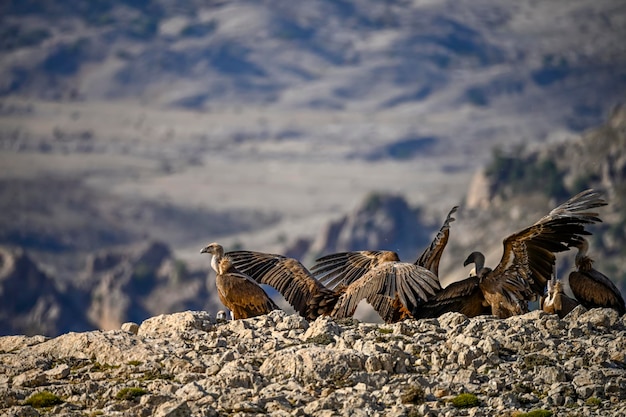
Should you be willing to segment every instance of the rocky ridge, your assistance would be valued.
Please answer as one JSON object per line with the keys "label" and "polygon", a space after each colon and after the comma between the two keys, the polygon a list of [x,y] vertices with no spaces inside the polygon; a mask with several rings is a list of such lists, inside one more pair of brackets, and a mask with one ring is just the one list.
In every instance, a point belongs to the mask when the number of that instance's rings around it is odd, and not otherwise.
{"label": "rocky ridge", "polygon": [[[75,415],[142,416],[297,415],[473,416],[516,415],[538,409],[561,416],[626,415],[626,318],[607,308],[587,311],[580,306],[564,319],[538,311],[505,320],[487,316],[470,319],[453,312],[436,319],[410,320],[390,325],[378,325],[351,320],[339,323],[323,317],[310,324],[300,317],[279,311],[258,318],[219,323],[207,312],[190,311],[153,317],[138,325],[126,322],[120,330],[68,333],[52,339],[41,336],[8,336],[0,338],[0,416]],[[46,390],[58,404],[35,408],[28,399]],[[471,393],[465,404],[458,403],[458,394]]]}

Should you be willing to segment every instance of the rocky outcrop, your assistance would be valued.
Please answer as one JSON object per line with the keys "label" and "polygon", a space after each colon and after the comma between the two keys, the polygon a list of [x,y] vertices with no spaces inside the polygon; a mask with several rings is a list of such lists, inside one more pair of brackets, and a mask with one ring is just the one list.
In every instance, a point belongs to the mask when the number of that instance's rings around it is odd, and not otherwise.
{"label": "rocky outcrop", "polygon": [[335,252],[357,250],[374,250],[385,249],[397,251],[401,257],[405,256],[415,258],[430,243],[431,235],[439,225],[431,225],[423,219],[419,208],[411,207],[404,197],[387,193],[372,193],[365,198],[363,202],[350,213],[328,224],[318,235],[311,245],[309,252],[310,257],[314,258],[320,254],[327,254]]}
{"label": "rocky outcrop", "polygon": [[[486,316],[470,319],[453,312],[436,319],[406,321],[390,325],[376,325],[349,320],[338,323],[323,317],[309,324],[299,316],[276,311],[264,316],[218,324],[209,313],[192,311],[149,318],[139,326],[123,325],[130,331],[118,330],[65,334],[56,338],[14,336],[0,337],[0,414],[9,416],[46,415],[181,416],[256,415],[437,416],[468,415],[479,416],[508,415],[538,409],[553,411],[554,415],[621,415],[626,413],[626,320],[611,310],[578,308],[564,319],[538,311],[505,320]],[[45,390],[63,403],[36,409],[29,398]],[[462,393],[473,394],[466,410],[456,396]]]}

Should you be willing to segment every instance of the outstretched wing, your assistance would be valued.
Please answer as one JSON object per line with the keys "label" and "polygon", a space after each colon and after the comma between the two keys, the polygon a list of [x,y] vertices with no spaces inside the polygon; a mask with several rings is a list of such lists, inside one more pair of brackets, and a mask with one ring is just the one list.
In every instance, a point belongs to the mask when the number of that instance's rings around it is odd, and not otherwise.
{"label": "outstretched wing", "polygon": [[[581,236],[591,234],[584,229],[586,225],[601,221],[597,213],[585,211],[606,204],[594,190],[588,190],[573,197],[553,210],[533,225],[509,236],[503,241],[504,251],[500,262],[494,270],[494,277],[508,277],[508,282],[512,285],[511,290],[526,292],[528,288],[535,295],[540,296],[544,294],[546,285],[553,273],[556,258],[555,253],[566,251],[577,243]],[[520,293],[516,295],[522,299],[527,296]],[[522,286],[527,289],[521,290]],[[523,280],[525,284],[518,281]]]}
{"label": "outstretched wing", "polygon": [[311,269],[311,273],[321,282],[329,288],[335,288],[339,285],[343,285],[348,286],[367,273],[387,262],[396,262],[400,260],[397,254],[391,251],[355,251],[351,252],[341,252],[328,255],[318,258]]}
{"label": "outstretched wing", "polygon": [[452,283],[445,288],[439,291],[424,303],[411,310],[411,312],[414,318],[436,318],[447,312],[458,312],[470,317],[474,317],[480,315],[491,314],[491,308],[487,306],[482,292],[479,287],[479,278],[474,275],[463,280]]}
{"label": "outstretched wing", "polygon": [[314,319],[319,315],[329,313],[333,308],[338,296],[319,282],[298,260],[280,255],[249,251],[233,251],[226,254],[240,271],[248,275],[257,282],[269,285],[279,291],[295,310],[304,317],[308,319]]}
{"label": "outstretched wing", "polygon": [[603,274],[595,269],[588,271],[575,271],[570,273],[569,278],[569,284],[573,294],[582,305],[587,308],[595,308],[599,307],[608,308],[613,308],[618,311],[622,316],[626,311],[626,307],[622,296],[619,290],[611,280]]}
{"label": "outstretched wing", "polygon": [[440,259],[449,239],[450,227],[451,222],[455,221],[455,218],[451,216],[457,211],[458,206],[454,206],[447,215],[447,217],[439,231],[429,246],[424,251],[416,261],[415,264],[423,267],[429,270],[438,276],[438,271]]}
{"label": "outstretched wing", "polygon": [[362,299],[376,300],[375,295],[381,295],[387,297],[392,303],[396,300],[409,311],[435,294],[440,288],[438,278],[430,271],[422,267],[412,264],[400,262],[386,262],[362,276],[347,287],[338,302],[332,314],[337,318],[351,317]]}

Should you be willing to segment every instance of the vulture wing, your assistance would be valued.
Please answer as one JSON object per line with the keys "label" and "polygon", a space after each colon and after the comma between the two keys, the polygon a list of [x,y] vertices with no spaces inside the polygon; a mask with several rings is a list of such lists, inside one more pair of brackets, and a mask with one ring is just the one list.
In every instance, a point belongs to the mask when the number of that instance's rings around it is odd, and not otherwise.
{"label": "vulture wing", "polygon": [[473,276],[460,281],[455,282],[442,289],[424,303],[411,310],[411,312],[414,318],[436,318],[447,312],[458,312],[470,317],[474,317],[480,315],[491,314],[491,308],[487,306],[482,292],[479,286],[479,277]]}
{"label": "vulture wing", "polygon": [[450,227],[451,222],[455,221],[455,218],[451,216],[457,211],[458,206],[454,206],[447,215],[447,217],[439,231],[429,246],[424,251],[416,261],[415,264],[428,269],[438,276],[438,271],[440,259],[449,239]]}
{"label": "vulture wing", "polygon": [[396,262],[401,261],[395,252],[387,251],[354,251],[352,252],[341,252],[324,256],[316,260],[311,271],[317,278],[329,288],[335,288],[339,285],[343,285],[348,286],[370,271],[375,269],[381,265],[388,262]]}
{"label": "vulture wing", "polygon": [[553,273],[555,261],[555,253],[565,251],[576,244],[581,237],[590,233],[585,230],[585,225],[601,221],[597,213],[585,211],[606,204],[594,190],[588,190],[573,197],[553,210],[533,225],[509,236],[503,241],[504,251],[500,262],[494,270],[494,277],[506,276],[509,289],[515,292],[517,297],[528,300],[535,297],[527,298],[530,290],[534,295],[539,296],[544,294],[546,285]]}
{"label": "vulture wing", "polygon": [[[435,294],[439,287],[438,278],[428,270],[422,267],[412,264],[400,262],[386,262],[368,272],[348,286],[340,298],[332,314],[337,318],[349,317],[353,315],[360,301],[365,298],[380,309],[389,309],[399,303],[409,311]],[[390,317],[390,313],[386,310],[382,310],[381,317],[386,318]],[[384,299],[376,298],[377,294],[388,298],[389,306]]]}
{"label": "vulture wing", "polygon": [[304,317],[308,319],[314,319],[320,315],[331,313],[338,296],[335,292],[327,288],[316,279],[298,260],[280,255],[249,251],[233,251],[226,254],[240,271],[248,275],[257,282],[269,285],[279,291],[295,310]]}

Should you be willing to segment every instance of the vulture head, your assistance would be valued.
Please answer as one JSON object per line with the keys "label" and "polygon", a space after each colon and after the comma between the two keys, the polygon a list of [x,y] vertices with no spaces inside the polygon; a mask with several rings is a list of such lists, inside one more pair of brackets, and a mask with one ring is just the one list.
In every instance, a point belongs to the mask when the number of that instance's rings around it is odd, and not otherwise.
{"label": "vulture head", "polygon": [[481,252],[475,251],[470,254],[464,262],[462,266],[467,266],[472,263],[475,265],[473,269],[475,275],[480,275],[482,269],[483,269],[485,262],[485,257]]}
{"label": "vulture head", "polygon": [[224,251],[223,247],[219,244],[215,242],[213,242],[208,245],[201,250],[200,253],[207,253],[211,254],[222,257],[224,253]]}
{"label": "vulture head", "polygon": [[224,256],[224,251],[223,247],[219,244],[214,242],[208,245],[201,250],[200,253],[206,253],[214,255],[211,260],[211,266],[215,272],[218,272],[219,262]]}

